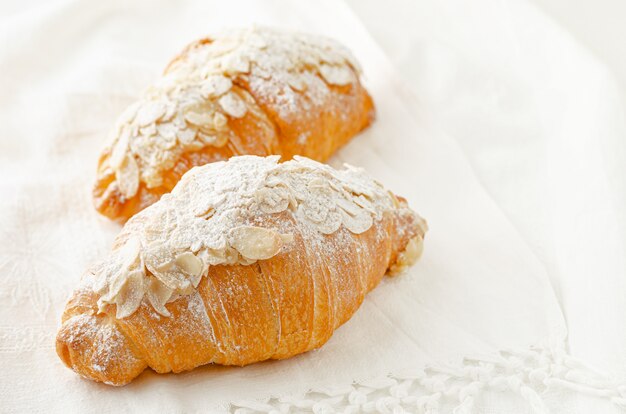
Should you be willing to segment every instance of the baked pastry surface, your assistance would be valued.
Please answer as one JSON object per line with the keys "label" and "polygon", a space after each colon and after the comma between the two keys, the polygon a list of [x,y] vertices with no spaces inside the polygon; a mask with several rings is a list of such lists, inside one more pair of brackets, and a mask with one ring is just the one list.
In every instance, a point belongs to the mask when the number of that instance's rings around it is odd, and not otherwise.
{"label": "baked pastry surface", "polygon": [[387,272],[394,273],[413,263],[420,255],[427,223],[407,207],[406,201],[392,194],[362,171],[351,166],[341,171],[299,156],[280,164],[277,156],[267,157],[244,156],[195,168],[185,175],[172,192],[128,221],[117,238],[110,255],[87,272],[66,306],[56,344],[58,353],[63,362],[84,377],[114,385],[126,384],[148,367],[160,373],[185,371],[204,364],[244,365],[268,359],[283,359],[324,345],[335,329],[348,320],[361,304],[366,293],[375,287]]}
{"label": "baked pastry surface", "polygon": [[235,155],[282,155],[283,160],[299,154],[323,162],[353,136],[370,124],[374,114],[373,102],[359,80],[360,69],[350,52],[335,41],[317,36],[276,31],[264,27],[244,30],[233,30],[192,43],[168,65],[162,77],[119,117],[108,144],[100,156],[93,196],[96,209],[110,218],[124,221],[171,190],[185,172],[194,166],[227,159]]}

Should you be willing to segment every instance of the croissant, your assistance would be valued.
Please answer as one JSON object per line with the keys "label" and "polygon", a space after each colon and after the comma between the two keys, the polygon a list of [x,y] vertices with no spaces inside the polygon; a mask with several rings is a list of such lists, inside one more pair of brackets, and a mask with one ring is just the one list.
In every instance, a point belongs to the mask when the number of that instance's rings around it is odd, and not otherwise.
{"label": "croissant", "polygon": [[226,159],[236,155],[281,155],[284,160],[299,154],[323,162],[353,136],[369,125],[374,115],[373,101],[359,81],[360,68],[348,50],[332,40],[309,35],[281,32],[263,28],[253,28],[248,30],[234,30],[192,43],[168,65],[162,77],[121,115],[99,160],[93,195],[95,208],[101,213],[113,219],[124,221],[172,190],[183,174],[192,167]]}
{"label": "croissant", "polygon": [[301,156],[280,164],[277,157],[241,156],[191,169],[170,193],[129,220],[115,241],[110,255],[87,272],[66,306],[56,341],[57,352],[64,363],[82,376],[113,385],[127,384],[148,366],[158,373],[179,372],[209,363],[240,366],[268,359],[283,359],[322,346],[339,326],[348,320],[361,304],[365,294],[378,284],[386,272],[397,273],[420,256],[427,223],[407,207],[405,200],[392,194],[354,166],[339,171]]}

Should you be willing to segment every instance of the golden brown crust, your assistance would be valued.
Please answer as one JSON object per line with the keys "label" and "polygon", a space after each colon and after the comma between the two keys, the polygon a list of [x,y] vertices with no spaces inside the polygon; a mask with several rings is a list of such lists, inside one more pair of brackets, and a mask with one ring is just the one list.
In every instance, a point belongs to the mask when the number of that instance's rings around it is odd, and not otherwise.
{"label": "golden brown crust", "polygon": [[[115,385],[127,384],[148,366],[160,373],[185,371],[207,363],[231,365],[244,365],[268,359],[283,359],[321,346],[329,339],[335,329],[348,320],[361,304],[366,293],[377,285],[398,254],[413,237],[424,237],[415,218],[395,213],[388,213],[365,232],[357,235],[343,228],[330,235],[323,235],[324,243],[331,246],[335,254],[322,254],[308,235],[298,232],[297,222],[289,223],[296,236],[291,251],[251,265],[222,265],[210,267],[208,276],[200,282],[197,293],[181,297],[167,305],[171,317],[162,317],[144,304],[129,318],[116,319],[113,304],[105,312],[97,315],[96,294],[77,291],[71,299],[63,316],[63,325],[57,337],[57,352],[66,365],[87,378]],[[273,218],[283,226],[292,219],[288,213],[281,213]],[[109,339],[107,345],[96,342]]]}
{"label": "golden brown crust", "polygon": [[243,365],[268,359],[282,359],[322,346],[337,328],[354,314],[368,292],[376,286],[389,269],[396,271],[417,259],[415,245],[422,241],[427,228],[425,221],[407,207],[406,200],[394,195],[360,169],[348,166],[341,171],[299,156],[280,164],[277,157],[243,156],[197,168],[187,173],[170,194],[128,221],[115,241],[111,254],[89,272],[67,305],[57,340],[57,352],[66,364],[85,377],[117,385],[128,383],[148,366],[158,372],[178,372],[208,363]]}
{"label": "golden brown crust", "polygon": [[[281,155],[284,161],[296,155],[302,155],[320,161],[326,161],[331,155],[372,122],[374,114],[373,101],[359,81],[358,71],[346,57],[346,62],[337,65],[350,74],[350,82],[330,83],[320,72],[320,68],[315,65],[296,62],[298,74],[307,74],[304,90],[299,90],[285,83],[290,79],[277,76],[266,79],[254,71],[254,62],[250,71],[227,76],[233,82],[230,91],[244,102],[247,108],[244,116],[227,116],[227,122],[219,138],[228,142],[215,145],[201,144],[184,147],[179,141],[176,145],[179,151],[161,164],[170,165],[159,174],[160,183],[148,182],[140,179],[136,192],[125,190],[118,181],[119,173],[109,165],[112,149],[105,149],[99,161],[97,177],[93,192],[94,205],[99,212],[108,217],[122,222],[156,201],[164,194],[171,191],[182,175],[192,167],[226,159],[234,155]],[[165,74],[187,64],[191,54],[202,48],[211,45],[212,39],[203,39],[190,45],[168,65]],[[136,154],[129,153],[139,166],[139,176],[142,177],[142,159]],[[284,90],[288,91],[290,111],[286,114]],[[161,139],[158,134],[150,136],[153,141]],[[132,134],[142,134],[136,128]],[[314,44],[317,39],[306,39]],[[330,47],[323,43],[322,49]]]}

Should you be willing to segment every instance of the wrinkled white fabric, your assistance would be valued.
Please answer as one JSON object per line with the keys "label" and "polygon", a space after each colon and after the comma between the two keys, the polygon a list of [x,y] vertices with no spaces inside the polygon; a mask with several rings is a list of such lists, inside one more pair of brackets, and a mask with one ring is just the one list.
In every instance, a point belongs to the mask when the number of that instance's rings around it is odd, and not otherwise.
{"label": "wrinkled white fabric", "polygon": [[[320,386],[333,387],[446,362],[457,363],[467,354],[490,354],[504,348],[521,348],[534,344],[561,349],[566,335],[565,323],[544,267],[479,183],[460,146],[430,120],[416,117],[404,86],[383,53],[345,5],[331,0],[307,3],[291,2],[121,1],[76,1],[45,2],[36,7],[10,1],[0,7],[0,120],[4,126],[0,141],[0,312],[1,408],[9,412],[28,411],[112,412],[139,410],[187,412],[218,409],[231,401],[297,393]],[[117,115],[157,76],[168,60],[189,41],[223,27],[242,26],[257,23],[324,34],[346,43],[360,60],[378,111],[376,123],[342,150],[330,163],[337,165],[346,162],[363,167],[392,190],[405,196],[413,207],[430,222],[423,259],[406,274],[387,280],[371,294],[354,317],[322,349],[287,360],[262,363],[243,368],[207,366],[181,375],[157,375],[148,371],[128,387],[114,388],[81,379],[61,364],[54,351],[54,338],[65,301],[87,265],[107,252],[119,227],[98,216],[91,206],[90,191],[99,150]]]}
{"label": "wrinkled white fabric", "polygon": [[527,1],[480,0],[471,3],[455,0],[429,2],[397,1],[394,8],[381,9],[375,0],[349,1],[388,54],[418,102],[416,112],[459,143],[480,180],[546,268],[563,308],[569,331],[568,345],[572,354],[622,378],[626,378],[626,260],[626,107],[619,87],[610,71],[556,23]]}

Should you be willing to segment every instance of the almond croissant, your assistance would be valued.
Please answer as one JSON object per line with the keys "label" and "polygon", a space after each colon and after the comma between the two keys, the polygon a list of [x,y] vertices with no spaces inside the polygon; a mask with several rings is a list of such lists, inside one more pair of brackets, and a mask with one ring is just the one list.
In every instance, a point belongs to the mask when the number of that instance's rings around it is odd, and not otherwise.
{"label": "almond croissant", "polygon": [[204,364],[244,365],[268,359],[283,359],[322,346],[339,326],[348,320],[387,271],[396,272],[413,263],[419,257],[427,223],[408,208],[404,199],[395,196],[353,166],[340,171],[302,157],[278,164],[278,156],[266,157],[244,156],[191,169],[169,195],[129,220],[115,241],[111,255],[88,272],[66,306],[55,345],[63,362],[84,377],[114,385],[125,385],[148,367],[160,373],[185,371]]}
{"label": "almond croissant", "polygon": [[348,51],[336,42],[321,37],[255,28],[248,30],[231,31],[193,43],[168,65],[162,77],[122,114],[113,130],[110,142],[100,156],[93,196],[96,209],[108,217],[124,221],[170,191],[184,173],[192,167],[226,159],[235,155],[282,155],[284,160],[299,154],[322,162],[372,121],[374,110],[372,100],[359,81],[360,68]]}

